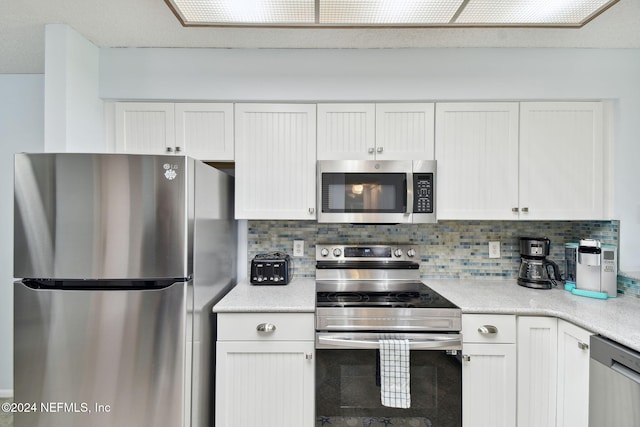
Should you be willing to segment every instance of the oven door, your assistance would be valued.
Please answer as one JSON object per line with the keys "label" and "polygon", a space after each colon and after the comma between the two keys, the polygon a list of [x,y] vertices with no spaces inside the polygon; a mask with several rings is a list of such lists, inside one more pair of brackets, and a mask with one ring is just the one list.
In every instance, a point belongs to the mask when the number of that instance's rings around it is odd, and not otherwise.
{"label": "oven door", "polygon": [[[409,333],[405,334],[349,333],[322,333],[316,333],[316,426],[346,427],[351,426],[381,426],[460,427],[462,423],[462,372],[460,358],[461,334],[433,334]],[[386,407],[381,404],[379,339],[408,339],[410,343],[410,381],[411,407],[407,409]]]}

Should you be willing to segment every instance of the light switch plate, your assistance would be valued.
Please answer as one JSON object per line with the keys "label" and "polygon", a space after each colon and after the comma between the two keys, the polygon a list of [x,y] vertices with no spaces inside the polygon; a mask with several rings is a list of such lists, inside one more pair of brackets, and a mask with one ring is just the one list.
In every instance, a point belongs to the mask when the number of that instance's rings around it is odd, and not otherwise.
{"label": "light switch plate", "polygon": [[293,245],[293,256],[296,257],[303,257],[304,255],[304,240],[294,240]]}

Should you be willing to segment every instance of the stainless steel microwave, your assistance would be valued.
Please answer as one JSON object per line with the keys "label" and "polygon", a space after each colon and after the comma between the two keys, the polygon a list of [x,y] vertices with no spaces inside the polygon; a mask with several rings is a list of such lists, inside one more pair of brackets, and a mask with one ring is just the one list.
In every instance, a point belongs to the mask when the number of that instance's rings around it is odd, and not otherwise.
{"label": "stainless steel microwave", "polygon": [[318,187],[317,218],[320,223],[370,223],[374,224],[389,223],[436,223],[436,161],[431,160],[401,161],[381,160],[356,160],[332,161],[317,161],[317,183]]}

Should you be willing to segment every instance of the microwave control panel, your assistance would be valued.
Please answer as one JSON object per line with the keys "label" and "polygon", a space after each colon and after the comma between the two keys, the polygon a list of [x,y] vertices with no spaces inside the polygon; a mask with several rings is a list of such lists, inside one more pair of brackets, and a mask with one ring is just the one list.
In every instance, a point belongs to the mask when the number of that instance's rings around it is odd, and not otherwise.
{"label": "microwave control panel", "polygon": [[433,173],[415,173],[413,176],[413,186],[414,190],[413,201],[413,213],[434,213],[434,186]]}

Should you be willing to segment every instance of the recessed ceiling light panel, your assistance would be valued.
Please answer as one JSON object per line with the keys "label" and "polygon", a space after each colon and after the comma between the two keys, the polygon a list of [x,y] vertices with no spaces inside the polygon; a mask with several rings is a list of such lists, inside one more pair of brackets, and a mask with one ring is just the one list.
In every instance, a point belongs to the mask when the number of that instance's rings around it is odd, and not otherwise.
{"label": "recessed ceiling light panel", "polygon": [[239,26],[340,27],[378,27],[382,26],[413,27],[459,27],[482,26],[489,27],[512,26],[528,27],[535,26],[566,27],[581,27],[620,0],[164,0],[184,26]]}
{"label": "recessed ceiling light panel", "polygon": [[612,2],[609,0],[470,0],[456,19],[456,24],[493,24],[516,25],[577,25],[581,24],[606,5]]}
{"label": "recessed ceiling light panel", "polygon": [[402,1],[396,0],[321,0],[319,4],[319,24],[367,25],[413,25],[446,24],[450,21],[463,2],[463,0],[406,0]]}
{"label": "recessed ceiling light panel", "polygon": [[315,0],[170,0],[175,10],[179,12],[184,23],[189,24],[209,23],[230,24],[315,24]]}

